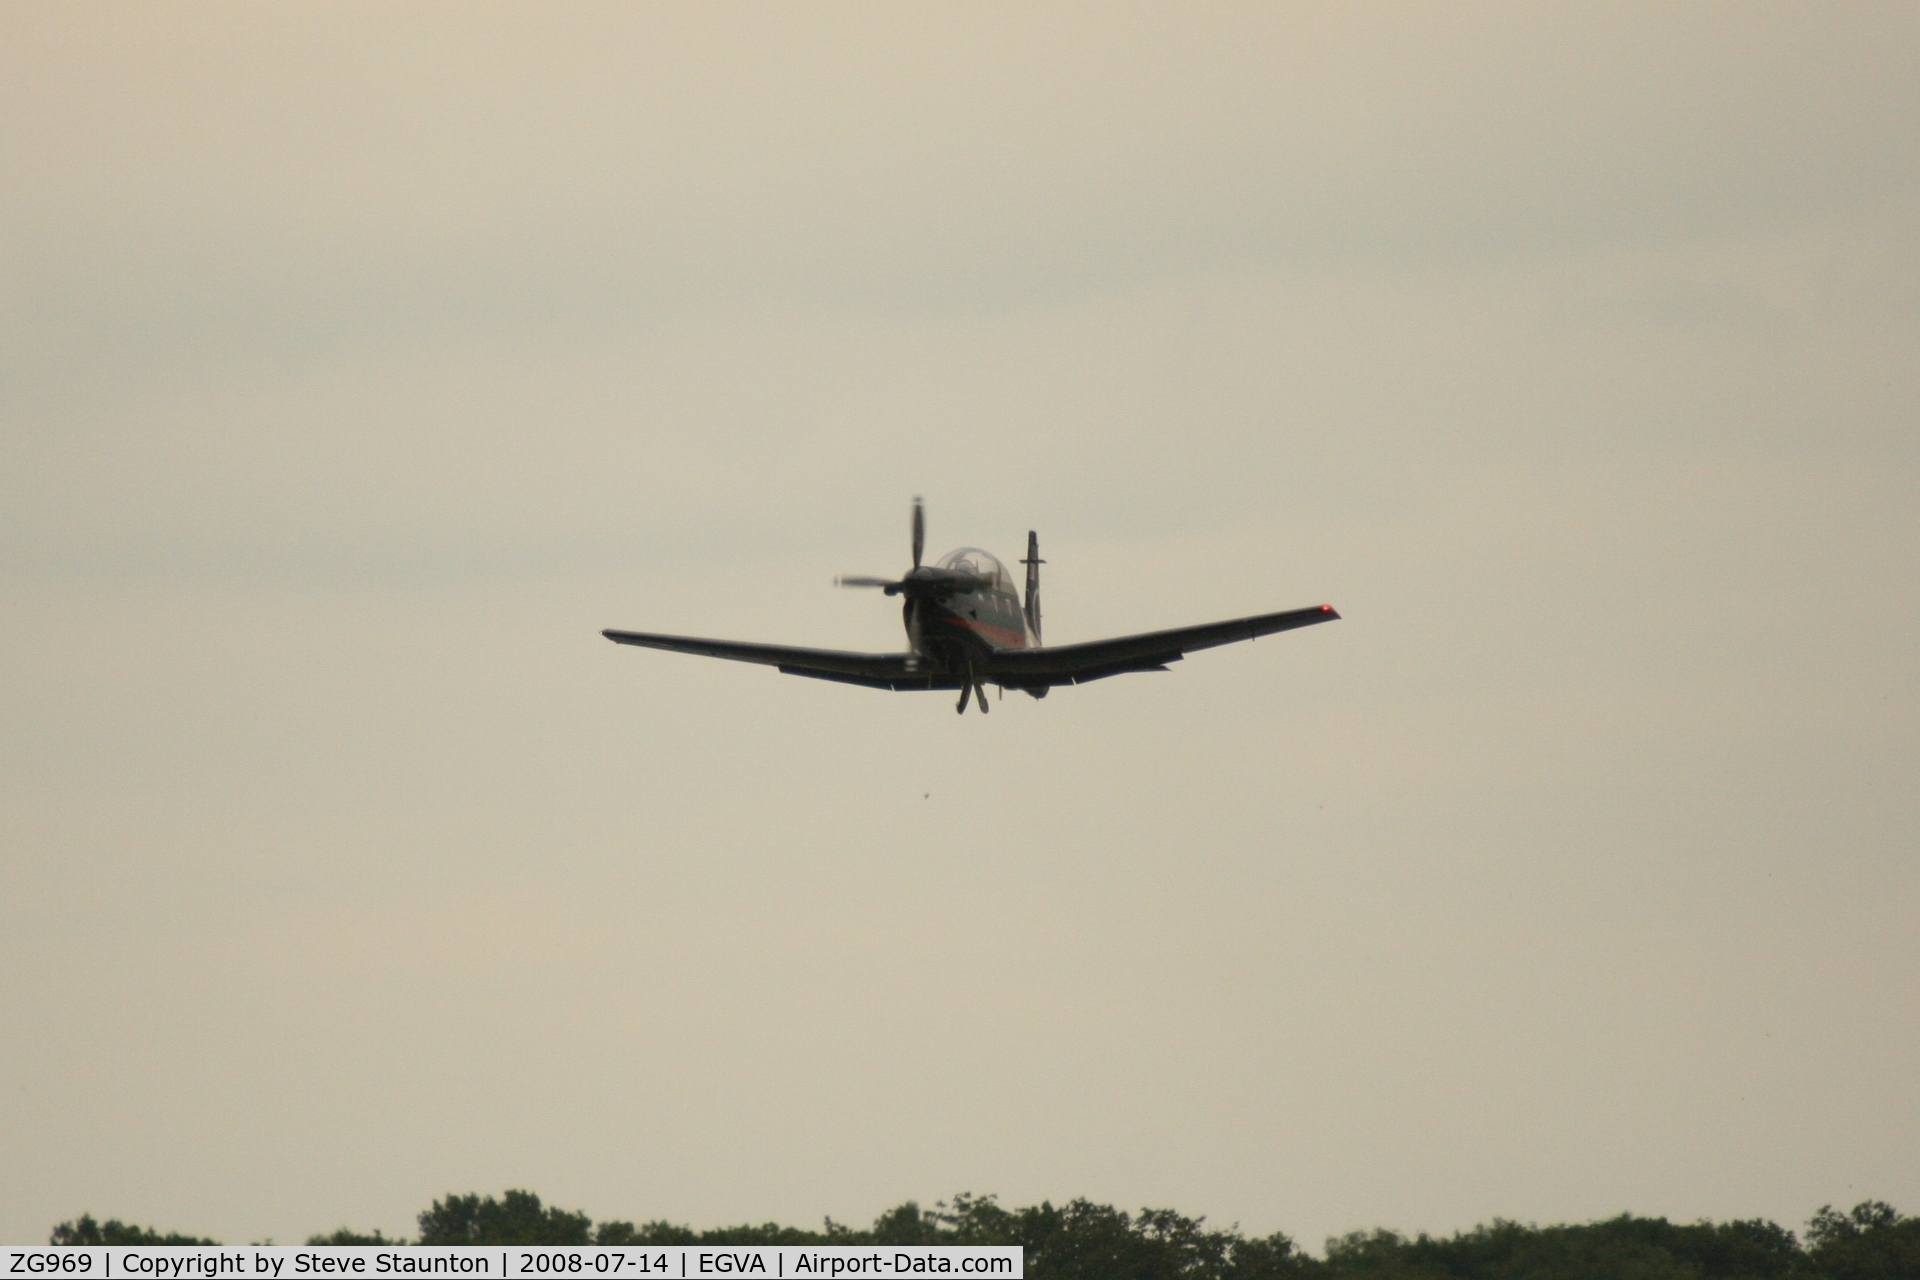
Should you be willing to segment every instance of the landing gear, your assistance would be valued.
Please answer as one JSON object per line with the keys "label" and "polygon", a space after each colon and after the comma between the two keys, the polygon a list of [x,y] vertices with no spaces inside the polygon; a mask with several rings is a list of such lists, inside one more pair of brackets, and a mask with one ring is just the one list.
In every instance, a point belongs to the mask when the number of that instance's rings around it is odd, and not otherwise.
{"label": "landing gear", "polygon": [[970,667],[961,686],[961,694],[956,707],[956,713],[965,713],[970,696],[975,700],[983,715],[991,710],[985,694],[984,683],[975,676]]}

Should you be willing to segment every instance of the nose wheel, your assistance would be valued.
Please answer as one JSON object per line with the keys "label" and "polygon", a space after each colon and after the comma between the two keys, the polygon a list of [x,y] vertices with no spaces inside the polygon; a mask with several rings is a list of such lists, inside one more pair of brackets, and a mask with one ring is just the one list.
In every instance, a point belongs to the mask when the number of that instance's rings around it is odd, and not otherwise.
{"label": "nose wheel", "polygon": [[986,714],[990,710],[983,686],[969,667],[966,681],[963,683],[959,700],[956,706],[956,713],[965,713],[970,696],[976,701],[981,713]]}

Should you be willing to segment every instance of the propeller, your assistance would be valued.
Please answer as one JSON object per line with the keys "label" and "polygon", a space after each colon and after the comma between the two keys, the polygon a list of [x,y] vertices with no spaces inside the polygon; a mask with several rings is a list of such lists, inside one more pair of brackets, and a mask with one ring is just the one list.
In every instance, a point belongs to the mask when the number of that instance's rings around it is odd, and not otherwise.
{"label": "propeller", "polygon": [[866,576],[844,576],[835,578],[835,586],[880,588],[889,596],[904,593],[916,596],[945,596],[975,590],[988,584],[986,580],[972,574],[922,567],[925,539],[925,517],[923,500],[917,496],[913,500],[911,523],[911,549],[913,566],[908,575],[898,580]]}

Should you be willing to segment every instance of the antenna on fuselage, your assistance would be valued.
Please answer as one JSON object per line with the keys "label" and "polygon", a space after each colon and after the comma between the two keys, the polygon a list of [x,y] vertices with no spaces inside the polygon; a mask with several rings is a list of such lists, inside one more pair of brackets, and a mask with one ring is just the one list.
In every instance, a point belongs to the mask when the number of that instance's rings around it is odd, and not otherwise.
{"label": "antenna on fuselage", "polygon": [[1039,566],[1046,562],[1038,557],[1037,532],[1030,530],[1026,558],[1019,562],[1026,566],[1026,577],[1024,611],[1027,623],[1036,645],[1041,644],[1041,613],[1039,583]]}

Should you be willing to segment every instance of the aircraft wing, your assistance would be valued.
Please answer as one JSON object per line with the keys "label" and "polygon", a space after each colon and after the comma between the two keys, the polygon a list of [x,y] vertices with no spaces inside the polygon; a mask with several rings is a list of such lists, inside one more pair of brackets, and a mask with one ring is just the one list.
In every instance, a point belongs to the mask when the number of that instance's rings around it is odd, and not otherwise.
{"label": "aircraft wing", "polygon": [[991,680],[1020,688],[1080,683],[1132,671],[1161,670],[1189,652],[1338,619],[1340,615],[1328,604],[1307,608],[1077,644],[1022,650],[1006,650],[996,653],[983,674]]}
{"label": "aircraft wing", "polygon": [[613,642],[774,666],[783,673],[893,689],[959,688],[957,680],[922,673],[916,656],[910,653],[873,654],[612,630],[602,632]]}

